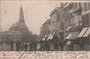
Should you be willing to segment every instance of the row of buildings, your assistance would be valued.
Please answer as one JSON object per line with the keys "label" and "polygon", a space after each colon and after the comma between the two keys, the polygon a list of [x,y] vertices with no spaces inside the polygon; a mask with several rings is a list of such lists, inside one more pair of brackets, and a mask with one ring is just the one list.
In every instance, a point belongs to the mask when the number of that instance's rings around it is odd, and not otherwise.
{"label": "row of buildings", "polygon": [[10,31],[3,31],[5,32],[0,32],[0,42],[7,42],[14,41],[21,40],[22,36],[22,33],[19,31],[12,31],[14,32]]}
{"label": "row of buildings", "polygon": [[[76,44],[81,44],[79,45],[84,46],[84,44],[86,48],[82,50],[90,50],[90,46],[89,48],[90,44],[90,34],[89,36],[90,32],[90,2],[72,2],[70,3],[60,3],[60,7],[56,7],[50,14],[50,19],[47,19],[45,23],[41,26],[41,31],[40,36],[42,39],[45,35],[50,36],[48,35],[54,32],[56,32],[58,34],[63,35],[63,41],[67,41],[69,40]],[[64,34],[59,34],[62,33]]]}

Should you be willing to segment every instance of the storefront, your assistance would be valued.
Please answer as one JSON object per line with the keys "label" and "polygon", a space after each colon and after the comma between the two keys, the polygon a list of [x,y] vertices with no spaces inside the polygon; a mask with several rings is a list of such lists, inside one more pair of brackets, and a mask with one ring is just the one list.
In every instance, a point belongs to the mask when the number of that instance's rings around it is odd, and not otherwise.
{"label": "storefront", "polygon": [[46,39],[49,41],[51,41],[53,38],[53,34],[49,34],[48,38]]}
{"label": "storefront", "polygon": [[70,33],[69,34],[65,39],[64,42],[65,40],[65,46],[67,47],[66,50],[70,50],[71,51],[75,49],[73,49],[75,44],[77,44],[77,34],[78,36],[79,32],[72,32]]}
{"label": "storefront", "polygon": [[83,50],[90,50],[90,46],[89,48],[90,44],[90,27],[84,27],[81,31],[77,37],[77,38],[82,49]]}
{"label": "storefront", "polygon": [[52,42],[54,34],[49,34],[48,38],[47,39],[49,43],[50,47],[50,51],[53,51],[54,49],[53,42]]}

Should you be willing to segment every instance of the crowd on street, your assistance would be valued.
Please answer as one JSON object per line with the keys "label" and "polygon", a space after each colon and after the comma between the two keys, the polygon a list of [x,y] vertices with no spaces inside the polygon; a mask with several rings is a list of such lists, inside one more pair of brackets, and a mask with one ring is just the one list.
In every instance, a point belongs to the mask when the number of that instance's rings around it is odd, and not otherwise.
{"label": "crowd on street", "polygon": [[[5,48],[10,50],[9,51],[73,51],[73,49],[79,50],[83,48],[83,45],[82,44],[81,45],[80,44],[75,44],[72,41],[64,41],[63,36],[62,39],[59,39],[58,36],[56,33],[53,35],[53,38],[51,39],[48,38],[48,36],[46,36],[44,37],[44,40],[42,39],[40,41],[31,40],[27,42],[22,42],[18,40],[16,42],[10,41],[9,42],[1,42],[0,46],[1,46],[1,49],[3,51],[5,50]],[[8,49],[7,46],[8,46]],[[62,39],[63,39],[63,40]],[[6,47],[5,47],[6,46]],[[75,47],[74,47],[75,46]],[[7,51],[7,50],[6,51]]]}

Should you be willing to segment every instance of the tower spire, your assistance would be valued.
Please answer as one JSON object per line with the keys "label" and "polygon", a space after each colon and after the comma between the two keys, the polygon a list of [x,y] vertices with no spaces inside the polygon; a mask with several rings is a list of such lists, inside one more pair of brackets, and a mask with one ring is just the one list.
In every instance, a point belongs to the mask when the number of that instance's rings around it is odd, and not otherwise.
{"label": "tower spire", "polygon": [[19,21],[19,23],[25,23],[23,12],[23,9],[21,5],[20,10]]}

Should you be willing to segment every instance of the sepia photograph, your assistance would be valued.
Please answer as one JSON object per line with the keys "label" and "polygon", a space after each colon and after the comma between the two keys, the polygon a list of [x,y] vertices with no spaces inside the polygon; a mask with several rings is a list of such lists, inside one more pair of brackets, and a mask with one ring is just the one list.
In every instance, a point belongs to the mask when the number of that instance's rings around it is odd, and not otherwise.
{"label": "sepia photograph", "polygon": [[4,0],[6,1],[0,1],[0,51],[90,51],[90,2],[73,2],[50,1],[27,1],[23,0],[11,1]]}

